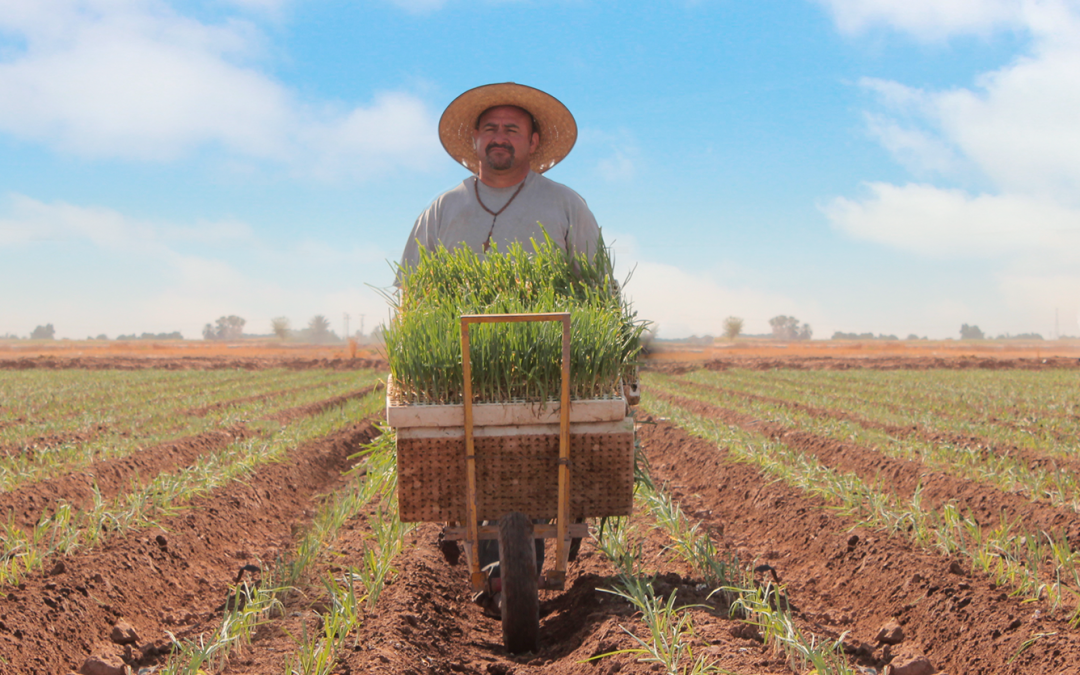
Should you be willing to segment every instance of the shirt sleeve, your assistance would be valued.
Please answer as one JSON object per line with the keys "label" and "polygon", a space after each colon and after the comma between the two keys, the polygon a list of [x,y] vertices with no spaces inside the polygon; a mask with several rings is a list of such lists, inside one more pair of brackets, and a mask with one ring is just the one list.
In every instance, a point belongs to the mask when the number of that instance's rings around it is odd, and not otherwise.
{"label": "shirt sleeve", "polygon": [[566,245],[569,252],[573,255],[584,253],[590,259],[596,254],[600,235],[600,231],[597,221],[583,198],[575,192],[571,191],[569,202],[570,218]]}
{"label": "shirt sleeve", "polygon": [[[438,243],[438,234],[437,229],[439,206],[439,200],[436,200],[418,217],[408,238],[401,258],[400,267],[415,267],[419,261],[419,249],[421,245],[430,250],[435,248]],[[401,287],[401,274],[399,269],[393,285]]]}

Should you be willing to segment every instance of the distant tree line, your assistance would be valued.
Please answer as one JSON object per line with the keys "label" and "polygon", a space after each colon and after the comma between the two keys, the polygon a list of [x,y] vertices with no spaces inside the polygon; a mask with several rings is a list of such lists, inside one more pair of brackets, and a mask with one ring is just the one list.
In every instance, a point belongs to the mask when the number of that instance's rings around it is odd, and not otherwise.
{"label": "distant tree line", "polygon": [[[127,335],[118,335],[116,340],[182,340],[184,339],[180,331],[174,331],[169,333],[153,333],[145,332],[140,335],[133,334]],[[107,339],[105,335],[100,335],[97,339]]]}
{"label": "distant tree line", "polygon": [[[898,336],[894,335],[879,334],[875,336],[874,334],[869,332],[857,334],[855,333],[848,333],[836,330],[830,339],[837,340],[899,340]],[[918,339],[918,336],[909,335],[908,339]]]}
{"label": "distant tree line", "polygon": [[297,330],[291,329],[290,320],[286,317],[276,317],[271,320],[271,327],[273,332],[279,339],[284,340],[288,339],[300,342],[321,344],[339,342],[343,340],[330,328],[330,321],[323,315],[319,314],[312,317],[305,328]]}
{"label": "distant tree line", "polygon": [[237,340],[242,338],[243,334],[243,328],[247,320],[235,315],[229,316],[223,316],[216,320],[216,324],[205,324],[203,331],[203,338],[207,340]]}
{"label": "distant tree line", "polygon": [[811,339],[813,333],[809,324],[804,323],[800,323],[798,319],[792,316],[780,315],[772,318],[769,322],[772,329],[772,334],[775,339],[788,341],[801,340],[807,340]]}
{"label": "distant tree line", "polygon": [[53,324],[49,323],[44,326],[39,325],[31,332],[30,337],[31,340],[51,340],[55,338],[55,330]]}

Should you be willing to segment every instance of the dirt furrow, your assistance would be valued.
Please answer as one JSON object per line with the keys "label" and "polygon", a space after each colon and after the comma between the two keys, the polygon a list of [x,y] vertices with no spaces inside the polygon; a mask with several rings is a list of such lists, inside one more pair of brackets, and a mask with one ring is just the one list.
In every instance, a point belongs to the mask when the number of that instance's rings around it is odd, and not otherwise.
{"label": "dirt furrow", "polygon": [[1061,532],[1067,536],[1072,547],[1080,547],[1080,520],[1071,509],[1054,507],[1044,503],[1031,501],[1019,494],[1003,492],[993,487],[928,469],[921,462],[890,458],[872,449],[758,419],[750,415],[691,399],[655,391],[653,395],[694,413],[764,435],[815,457],[823,464],[837,471],[854,473],[870,484],[881,481],[888,490],[905,497],[912,497],[918,488],[925,506],[939,508],[951,502],[960,506],[962,512],[968,511],[983,526],[997,526],[1004,513],[1011,520],[1020,518],[1028,530],[1035,531]]}
{"label": "dirt furrow", "polygon": [[[464,560],[452,568],[444,561],[436,545],[439,526],[425,523],[414,532],[396,565],[401,574],[385,589],[375,612],[365,617],[356,637],[356,646],[336,672],[404,675],[458,673],[477,675],[541,674],[651,674],[657,672],[654,664],[642,662],[637,654],[617,654],[590,662],[591,657],[639,646],[624,628],[644,637],[647,633],[631,605],[600,589],[615,587],[614,569],[590,541],[584,542],[580,557],[569,566],[566,592],[541,592],[540,651],[518,656],[509,655],[502,646],[500,621],[486,616],[471,602]],[[698,609],[694,611],[694,650],[729,672],[756,675],[791,673],[771,652],[771,648],[743,632],[744,625],[719,613]],[[657,562],[668,542],[662,534],[648,530],[642,553],[659,574],[654,583],[658,593],[668,593],[677,588],[679,603],[694,604],[706,600],[697,580],[672,570],[686,571],[683,565]],[[553,563],[549,550],[547,564]]]}
{"label": "dirt furrow", "polygon": [[[688,387],[698,387],[732,396],[738,396],[765,403],[789,408],[803,412],[817,418],[827,418],[850,422],[865,428],[884,432],[902,439],[912,439],[940,444],[947,443],[981,452],[1014,457],[1032,468],[1054,469],[1059,467],[1080,474],[1080,459],[1049,457],[1044,454],[1012,444],[1005,444],[972,434],[963,434],[945,431],[929,430],[917,424],[900,425],[884,423],[841,409],[822,407],[746,391],[704,384],[680,379],[680,383]],[[1020,425],[990,418],[989,422],[1008,427],[1016,431],[1025,432],[1031,431]],[[913,409],[891,404],[880,404],[904,414],[910,414]],[[1062,432],[1051,432],[1059,441],[1076,441]],[[956,418],[946,412],[936,411],[934,416],[946,419]]]}
{"label": "dirt furrow", "polygon": [[139,485],[152,480],[159,474],[189,465],[201,456],[218,450],[236,441],[249,437],[254,433],[243,425],[234,425],[229,427],[169,441],[152,446],[123,457],[96,462],[82,471],[23,485],[12,491],[0,493],[0,516],[12,521],[19,527],[32,528],[44,514],[51,515],[63,501],[78,509],[89,507],[93,502],[95,485],[102,499],[110,499],[131,487],[133,483]]}
{"label": "dirt furrow", "polygon": [[[62,501],[76,508],[85,508],[93,503],[95,484],[102,498],[111,499],[134,485],[141,486],[151,481],[159,474],[187,466],[202,456],[221,449],[234,442],[257,434],[242,424],[161,443],[125,456],[96,462],[82,471],[24,485],[14,490],[0,494],[0,516],[14,519],[14,524],[29,529],[45,514],[52,514]],[[285,424],[300,419],[313,416],[353,399],[365,397],[380,385],[373,385],[350,393],[278,412],[267,418]]]}
{"label": "dirt furrow", "polygon": [[187,416],[204,417],[213,412],[227,409],[231,407],[277,398],[311,390],[324,385],[318,384],[312,384],[288,389],[271,391],[266,393],[242,397],[187,409],[179,412],[178,414]]}
{"label": "dirt furrow", "polygon": [[[645,419],[639,433],[655,479],[665,482],[690,516],[701,519],[727,547],[738,550],[743,561],[757,558],[776,569],[788,592],[798,617],[819,634],[838,635],[847,631],[849,648],[858,651],[862,664],[880,667],[891,655],[923,654],[944,673],[1073,673],[1080,654],[1080,634],[1062,621],[1049,619],[1049,607],[1008,597],[1007,589],[995,587],[987,577],[963,574],[967,566],[914,548],[905,538],[856,528],[852,520],[834,515],[819,498],[811,498],[762,475],[750,465],[734,463],[724,450],[691,435],[667,422]],[[906,637],[898,646],[888,648],[875,640],[879,627],[896,618]],[[1026,647],[1024,642],[1037,635],[1043,636]]]}
{"label": "dirt furrow", "polygon": [[[161,527],[140,531],[111,541],[87,553],[68,556],[50,574],[32,578],[0,599],[0,672],[53,674],[76,671],[88,655],[99,653],[114,659],[127,655],[130,665],[143,666],[158,663],[169,646],[169,632],[182,639],[214,630],[221,616],[220,607],[239,568],[246,564],[269,565],[290,549],[293,533],[312,518],[314,497],[337,486],[352,454],[378,431],[371,421],[358,422],[327,437],[300,445],[281,462],[264,465],[245,480],[234,482],[193,503],[181,515],[161,520]],[[138,632],[139,640],[126,649],[109,641],[111,628],[122,618]]]}
{"label": "dirt furrow", "polygon": [[277,421],[283,424],[287,424],[295,420],[313,416],[351,400],[365,397],[376,389],[381,389],[384,385],[379,383],[351,392],[312,403],[282,410],[267,416],[262,419]]}
{"label": "dirt furrow", "polygon": [[41,451],[71,444],[82,444],[90,442],[109,431],[111,425],[99,423],[88,425],[79,430],[36,435],[12,443],[0,444],[0,455],[7,456],[26,454],[33,455]]}

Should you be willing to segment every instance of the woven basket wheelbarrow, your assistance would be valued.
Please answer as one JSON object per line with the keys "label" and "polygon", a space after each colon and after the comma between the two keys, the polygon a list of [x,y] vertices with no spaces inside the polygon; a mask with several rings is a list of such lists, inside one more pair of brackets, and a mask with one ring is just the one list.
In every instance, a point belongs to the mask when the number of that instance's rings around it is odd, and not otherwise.
{"label": "woven basket wheelbarrow", "polygon": [[[463,540],[473,590],[494,587],[480,566],[479,541],[493,539],[499,540],[503,640],[510,653],[536,651],[539,633],[539,589],[563,590],[572,538],[588,537],[587,518],[631,515],[634,472],[634,425],[629,413],[627,395],[635,403],[636,388],[602,399],[570,400],[570,313],[469,315],[461,316],[464,403],[455,405],[403,405],[392,381],[387,389],[387,422],[397,430],[398,506],[402,522],[446,522],[445,540]],[[469,324],[553,320],[563,323],[561,399],[539,403],[473,403],[469,347]],[[552,539],[556,542],[554,568],[540,574],[535,557],[534,539]]]}

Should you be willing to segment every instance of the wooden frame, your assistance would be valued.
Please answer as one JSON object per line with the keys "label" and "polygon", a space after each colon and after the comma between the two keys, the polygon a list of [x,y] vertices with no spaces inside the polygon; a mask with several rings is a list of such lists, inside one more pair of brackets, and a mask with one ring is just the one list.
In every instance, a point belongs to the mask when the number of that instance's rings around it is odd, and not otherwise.
{"label": "wooden frame", "polygon": [[569,312],[551,313],[461,315],[461,337],[463,374],[466,476],[466,507],[467,511],[465,544],[472,586],[476,591],[484,587],[485,573],[480,569],[479,550],[480,533],[477,517],[477,495],[470,349],[469,344],[469,326],[474,323],[562,322],[561,387],[560,394],[558,484],[558,515],[556,519],[556,568],[546,575],[546,587],[561,588],[564,583],[569,554],[569,522],[570,373],[571,316]]}

